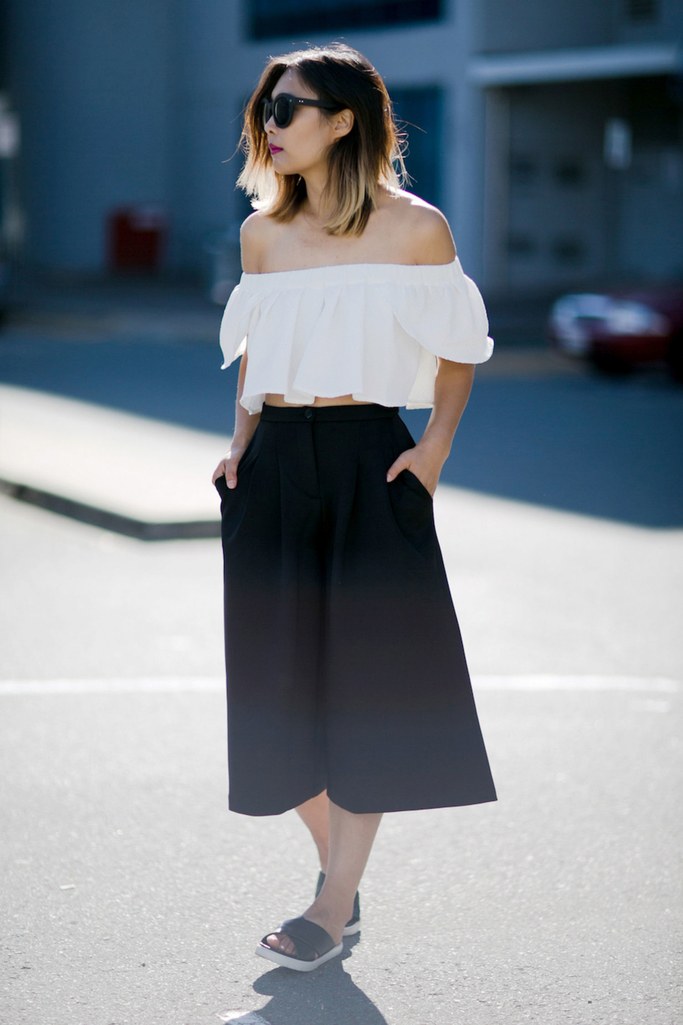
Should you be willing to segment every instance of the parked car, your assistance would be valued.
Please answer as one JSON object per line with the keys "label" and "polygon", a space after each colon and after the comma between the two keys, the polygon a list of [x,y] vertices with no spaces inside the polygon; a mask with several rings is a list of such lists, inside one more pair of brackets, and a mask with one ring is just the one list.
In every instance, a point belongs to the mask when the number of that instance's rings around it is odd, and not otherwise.
{"label": "parked car", "polygon": [[548,324],[548,338],[560,351],[569,355],[588,359],[601,371],[613,373],[625,372],[638,365],[659,362],[664,362],[675,379],[683,382],[683,285],[672,285],[589,293],[571,293],[558,298],[551,308]]}

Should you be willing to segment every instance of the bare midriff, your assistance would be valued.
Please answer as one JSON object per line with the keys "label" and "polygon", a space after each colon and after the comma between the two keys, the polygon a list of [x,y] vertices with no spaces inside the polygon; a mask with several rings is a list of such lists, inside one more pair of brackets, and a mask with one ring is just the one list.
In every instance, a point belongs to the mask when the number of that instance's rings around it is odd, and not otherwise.
{"label": "bare midriff", "polygon": [[349,395],[334,397],[316,397],[311,403],[303,404],[289,403],[285,401],[284,395],[268,393],[265,397],[265,403],[269,405],[283,407],[308,405],[321,406],[351,405],[354,404],[373,404],[366,402],[359,402]]}

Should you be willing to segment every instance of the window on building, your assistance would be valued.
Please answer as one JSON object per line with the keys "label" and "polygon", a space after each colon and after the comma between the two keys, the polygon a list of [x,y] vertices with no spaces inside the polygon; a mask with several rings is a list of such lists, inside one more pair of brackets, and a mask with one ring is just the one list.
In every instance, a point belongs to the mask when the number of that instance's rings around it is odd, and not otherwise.
{"label": "window on building", "polygon": [[433,86],[409,88],[393,88],[388,85],[397,121],[408,135],[408,146],[404,156],[406,167],[412,181],[406,184],[407,191],[413,192],[434,205],[439,206],[441,193],[440,155],[442,149],[443,93],[439,87]]}
{"label": "window on building", "polygon": [[249,35],[253,38],[259,39],[282,35],[293,35],[315,31],[337,30],[391,26],[439,19],[443,16],[444,0],[349,0],[345,2],[338,0],[248,0],[247,6]]}
{"label": "window on building", "polygon": [[629,20],[640,22],[657,20],[659,12],[659,0],[625,0],[626,14]]}

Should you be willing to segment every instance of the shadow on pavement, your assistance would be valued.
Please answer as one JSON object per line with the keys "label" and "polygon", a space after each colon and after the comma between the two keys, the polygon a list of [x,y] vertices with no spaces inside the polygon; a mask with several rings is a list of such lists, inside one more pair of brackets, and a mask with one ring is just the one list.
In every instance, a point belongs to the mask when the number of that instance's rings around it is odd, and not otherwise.
{"label": "shadow on pavement", "polygon": [[[488,378],[481,371],[442,478],[446,482],[482,492],[580,514],[611,519],[647,527],[670,528],[683,526],[683,388],[656,373],[620,380],[605,379],[590,373],[540,378]],[[423,414],[406,413],[406,419],[418,435],[426,418]]]}
{"label": "shadow on pavement", "polygon": [[342,962],[338,959],[309,974],[295,973],[283,968],[275,968],[259,978],[254,984],[255,992],[273,997],[269,1003],[257,1013],[271,1025],[300,1025],[304,1022],[314,1022],[318,1025],[339,1025],[340,1021],[365,1025],[387,1025],[386,1020],[372,1001],[362,992],[343,968],[343,961],[349,956],[346,950]]}

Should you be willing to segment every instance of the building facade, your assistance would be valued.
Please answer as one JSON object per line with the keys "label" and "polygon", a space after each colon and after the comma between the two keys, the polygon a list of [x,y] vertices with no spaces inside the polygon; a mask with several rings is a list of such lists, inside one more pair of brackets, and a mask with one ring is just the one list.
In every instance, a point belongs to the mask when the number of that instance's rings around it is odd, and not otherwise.
{"label": "building facade", "polygon": [[99,272],[107,267],[107,224],[113,210],[125,206],[162,210],[169,220],[168,269],[202,271],[212,244],[228,235],[233,239],[249,205],[233,186],[242,159],[236,151],[242,107],[269,54],[340,38],[367,54],[384,77],[409,135],[408,167],[413,191],[439,206],[448,217],[465,264],[489,292],[531,291],[607,279],[683,276],[683,250],[672,227],[683,218],[683,0],[340,0],[76,0],[48,6],[33,0],[8,0],[3,17],[2,89],[20,118],[22,143],[16,173],[24,214],[23,260],[30,266],[73,272]]}
{"label": "building facade", "polygon": [[486,107],[484,266],[488,284],[503,290],[583,282],[683,278],[683,250],[675,225],[683,224],[683,1],[671,0],[555,0],[551,3],[531,3],[526,0],[485,0],[469,74],[484,94]]}

